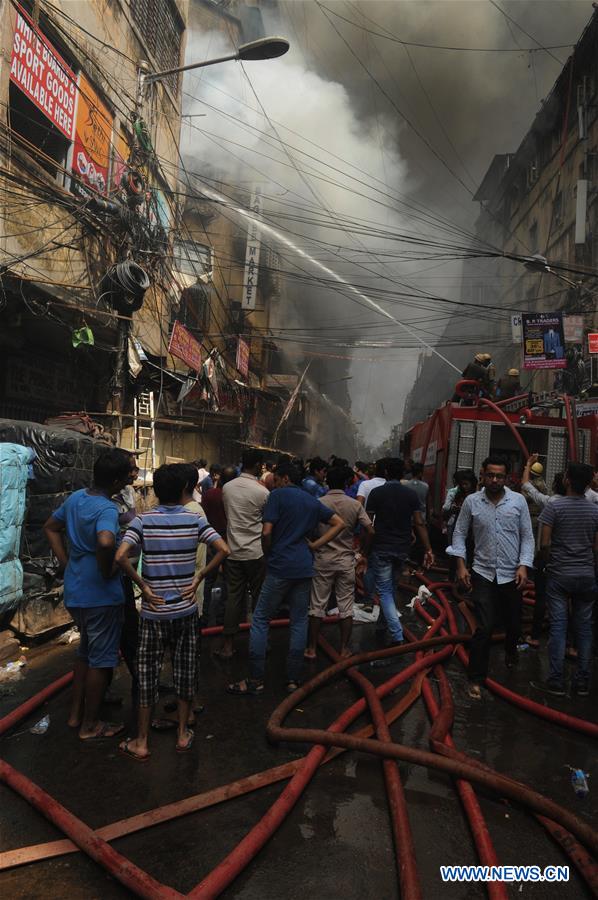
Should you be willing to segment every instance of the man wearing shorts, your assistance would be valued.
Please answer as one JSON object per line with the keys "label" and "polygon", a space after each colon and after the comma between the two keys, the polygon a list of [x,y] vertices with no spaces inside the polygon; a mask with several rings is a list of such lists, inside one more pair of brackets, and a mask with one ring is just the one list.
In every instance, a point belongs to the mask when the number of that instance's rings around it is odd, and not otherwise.
{"label": "man wearing shorts", "polygon": [[[351,655],[349,644],[352,629],[355,586],[356,563],[363,570],[366,557],[355,557],[354,536],[357,527],[361,526],[361,546],[366,556],[373,536],[373,526],[361,503],[345,494],[345,489],[353,479],[353,471],[348,466],[330,468],[325,476],[329,491],[319,501],[329,508],[343,520],[347,527],[334,538],[318,550],[314,558],[314,573],[312,581],[309,614],[309,640],[304,656],[314,660],[321,622],[325,615],[328,602],[333,590],[339,612],[340,636],[340,656],[345,657]],[[319,534],[323,533],[323,526],[319,526]]]}
{"label": "man wearing shorts", "polygon": [[[117,735],[125,726],[100,721],[99,709],[114,668],[118,663],[124,606],[124,596],[120,575],[114,572],[114,562],[119,525],[117,508],[110,498],[124,488],[130,476],[131,458],[129,451],[111,449],[100,455],[94,466],[92,488],[75,491],[48,519],[44,527],[49,544],[64,572],[64,602],[81,635],[74,671],[72,702],[68,722],[70,727],[79,729],[79,738],[84,741]],[[65,532],[70,550],[67,554],[63,538]]]}
{"label": "man wearing shorts", "polygon": [[[199,624],[196,593],[198,586],[210,571],[218,567],[229,553],[228,546],[203,517],[187,510],[183,504],[188,478],[184,465],[171,464],[161,466],[153,475],[153,488],[159,502],[157,507],[135,518],[125,534],[116,558],[123,571],[142,589],[142,606],[137,659],[139,687],[138,736],[120,743],[119,749],[131,758],[142,762],[149,757],[148,738],[152,709],[158,698],[159,678],[165,651],[169,649],[172,655],[173,677],[178,709],[177,752],[187,752],[192,747],[193,731],[187,726],[191,705],[197,687],[199,648]],[[198,546],[200,542],[210,545],[216,552],[209,563],[196,574],[195,569]],[[140,547],[142,551],[142,576],[135,570],[129,559]]]}

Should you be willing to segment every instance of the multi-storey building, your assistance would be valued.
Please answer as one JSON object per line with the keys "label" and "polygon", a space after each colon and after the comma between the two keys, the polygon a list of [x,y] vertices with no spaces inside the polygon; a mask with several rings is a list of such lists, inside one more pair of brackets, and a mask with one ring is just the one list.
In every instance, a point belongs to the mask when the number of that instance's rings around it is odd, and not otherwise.
{"label": "multi-storey building", "polygon": [[[478,350],[492,352],[498,376],[508,367],[522,368],[521,339],[516,325],[512,328],[510,316],[523,312],[548,312],[560,309],[564,314],[583,315],[582,333],[574,343],[587,355],[586,334],[596,328],[595,293],[598,256],[598,68],[595,51],[598,34],[598,18],[595,12],[516,152],[496,155],[473,198],[481,205],[475,228],[476,236],[493,248],[510,256],[528,257],[538,254],[548,260],[549,271],[540,265],[531,268],[510,258],[467,261],[464,266],[463,300],[473,305],[466,308],[472,324],[464,331],[463,318],[455,317],[447,327],[444,338],[475,334],[479,345],[451,351],[451,359],[460,366]],[[409,424],[423,418],[452,393],[452,379],[447,379],[446,365],[436,358],[422,358],[417,379],[406,406],[405,421]],[[552,390],[555,376],[549,371],[527,372],[521,369],[522,385],[536,391]]]}

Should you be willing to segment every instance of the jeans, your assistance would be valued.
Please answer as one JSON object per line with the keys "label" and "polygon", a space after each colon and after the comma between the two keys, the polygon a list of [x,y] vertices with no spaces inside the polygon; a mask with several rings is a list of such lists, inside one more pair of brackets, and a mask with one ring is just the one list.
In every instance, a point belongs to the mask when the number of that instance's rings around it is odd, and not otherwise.
{"label": "jeans", "polygon": [[492,582],[474,572],[472,575],[474,612],[477,623],[477,627],[470,644],[470,652],[468,674],[471,681],[480,683],[486,680],[488,669],[492,634],[497,624],[502,620],[505,627],[505,649],[508,654],[516,654],[521,622],[522,592],[516,589],[514,581],[498,585],[496,579]]}
{"label": "jeans", "polygon": [[268,573],[264,581],[254,613],[250,630],[249,651],[249,666],[250,678],[254,680],[263,680],[265,667],[266,651],[270,622],[284,600],[288,603],[290,623],[289,651],[287,658],[287,681],[299,681],[303,670],[303,656],[307,642],[308,612],[312,578],[296,579],[287,579]]}
{"label": "jeans", "polygon": [[592,612],[597,593],[596,580],[594,576],[553,575],[549,573],[546,591],[550,622],[548,648],[550,671],[550,678],[560,682],[564,681],[564,665],[568,619],[568,601],[570,596],[572,603],[572,618],[578,656],[575,680],[589,677],[589,671],[592,641]]}
{"label": "jeans", "polygon": [[375,581],[375,588],[379,596],[382,615],[388,629],[393,642],[399,642],[403,640],[403,632],[396,604],[396,584],[406,558],[406,555],[390,555],[374,552],[370,558],[370,564],[373,569]]}

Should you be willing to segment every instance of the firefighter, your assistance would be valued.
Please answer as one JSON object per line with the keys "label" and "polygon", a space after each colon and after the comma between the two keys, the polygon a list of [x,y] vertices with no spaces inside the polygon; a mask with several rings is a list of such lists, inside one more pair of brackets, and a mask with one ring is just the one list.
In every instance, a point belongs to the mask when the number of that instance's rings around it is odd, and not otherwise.
{"label": "firefighter", "polygon": [[522,394],[522,388],[519,379],[519,370],[515,368],[510,368],[505,375],[500,378],[497,385],[497,397],[501,400],[509,399]]}
{"label": "firefighter", "polygon": [[[468,364],[461,375],[464,380],[478,381],[479,387],[479,392],[480,396],[492,396],[494,392],[494,386],[495,370],[491,360],[491,355],[487,353],[477,353],[474,357],[473,361]],[[455,393],[452,402],[459,402],[464,399]],[[473,396],[473,390],[470,395]]]}

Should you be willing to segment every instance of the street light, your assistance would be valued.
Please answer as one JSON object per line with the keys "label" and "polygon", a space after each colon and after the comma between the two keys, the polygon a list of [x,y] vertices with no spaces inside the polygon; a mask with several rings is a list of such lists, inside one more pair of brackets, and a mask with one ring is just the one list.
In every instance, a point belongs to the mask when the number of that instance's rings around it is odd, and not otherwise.
{"label": "street light", "polygon": [[289,49],[289,41],[282,37],[276,36],[262,38],[240,45],[234,53],[221,57],[194,63],[183,66],[148,74],[141,73],[142,85],[153,83],[173,74],[199,68],[213,65],[228,61],[252,61],[276,58],[285,54]]}

